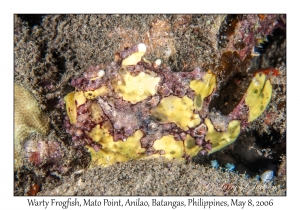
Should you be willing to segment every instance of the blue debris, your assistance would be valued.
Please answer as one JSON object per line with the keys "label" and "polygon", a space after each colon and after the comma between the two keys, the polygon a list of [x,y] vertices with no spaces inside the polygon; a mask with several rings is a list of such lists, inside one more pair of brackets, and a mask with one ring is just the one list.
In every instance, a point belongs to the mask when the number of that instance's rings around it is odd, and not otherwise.
{"label": "blue debris", "polygon": [[257,175],[254,177],[259,181],[260,181],[260,177],[261,176]]}
{"label": "blue debris", "polygon": [[211,162],[211,166],[216,169],[220,168],[219,167],[219,164],[217,160],[212,160]]}
{"label": "blue debris", "polygon": [[232,171],[234,170],[235,166],[234,164],[228,163],[226,165],[227,170],[231,172]]}
{"label": "blue debris", "polygon": [[247,179],[250,177],[248,174],[244,174],[244,178]]}
{"label": "blue debris", "polygon": [[265,171],[265,172],[261,174],[261,180],[265,183],[271,181],[274,177],[274,172],[272,170],[269,170]]}

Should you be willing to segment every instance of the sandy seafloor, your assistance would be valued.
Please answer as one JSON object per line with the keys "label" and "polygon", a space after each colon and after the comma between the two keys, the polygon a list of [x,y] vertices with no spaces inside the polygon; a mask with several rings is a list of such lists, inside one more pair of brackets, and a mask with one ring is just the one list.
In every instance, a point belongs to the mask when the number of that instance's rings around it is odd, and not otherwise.
{"label": "sandy seafloor", "polygon": [[[197,157],[188,163],[168,162],[158,159],[122,163],[106,168],[95,168],[88,171],[89,154],[84,152],[66,157],[71,162],[63,173],[55,171],[50,166],[38,168],[32,166],[25,161],[14,171],[14,195],[159,195],[286,195],[286,176],[285,172],[286,144],[286,82],[286,34],[284,26],[275,29],[262,47],[256,49],[259,55],[247,63],[239,61],[232,53],[224,57],[224,50],[220,44],[221,29],[228,24],[228,16],[224,15],[16,15],[14,19],[14,82],[30,90],[36,98],[40,107],[51,119],[50,133],[47,137],[37,134],[33,134],[23,139],[21,145],[31,139],[56,139],[64,145],[64,149],[68,149],[71,143],[70,136],[65,133],[63,125],[64,113],[60,107],[62,98],[71,91],[70,79],[81,74],[90,66],[112,61],[115,52],[141,42],[150,47],[145,57],[151,61],[160,58],[175,71],[188,71],[198,66],[206,70],[210,69],[216,73],[220,82],[219,93],[211,104],[224,114],[235,106],[241,93],[228,97],[236,87],[231,85],[235,79],[250,78],[248,70],[273,66],[281,72],[279,76],[270,78],[273,85],[272,99],[265,113],[249,126],[248,130],[240,134],[236,142],[221,151],[205,157]],[[267,170],[273,170],[275,178],[266,184],[255,177]],[[218,160],[221,166],[218,170],[211,167],[210,160]],[[225,167],[227,163],[232,163],[236,166],[234,172],[228,172]],[[278,20],[284,21],[284,16],[278,16]]]}

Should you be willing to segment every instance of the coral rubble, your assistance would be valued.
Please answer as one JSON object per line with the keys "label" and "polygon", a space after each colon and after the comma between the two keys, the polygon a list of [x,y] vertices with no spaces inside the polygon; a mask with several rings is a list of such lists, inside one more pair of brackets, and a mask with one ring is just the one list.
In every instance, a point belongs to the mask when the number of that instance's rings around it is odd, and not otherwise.
{"label": "coral rubble", "polygon": [[215,127],[220,127],[219,121],[209,119],[208,106],[216,90],[217,84],[216,76],[210,71],[206,72],[196,68],[190,72],[172,72],[169,67],[163,67],[160,62],[150,62],[143,58],[147,48],[145,44],[141,43],[116,54],[115,59],[110,65],[91,67],[80,77],[73,79],[71,83],[76,89],[64,97],[68,117],[65,120],[65,126],[68,133],[72,135],[72,140],[76,146],[86,146],[91,155],[91,167],[98,165],[106,166],[118,162],[123,162],[133,159],[146,158],[150,156],[158,157],[162,156],[168,159],[187,159],[198,154],[210,154],[217,151],[234,142],[242,129],[246,127],[248,123],[256,119],[266,108],[271,98],[272,86],[264,74],[256,74],[251,82],[245,95],[238,106],[227,116],[222,116],[224,123],[222,130],[218,131]]}
{"label": "coral rubble", "polygon": [[24,142],[24,139],[31,133],[36,132],[45,135],[47,135],[50,129],[49,120],[39,107],[37,100],[35,98],[30,91],[21,86],[14,84],[14,107],[15,111],[14,118],[15,123],[14,128],[14,132],[15,136],[14,139],[15,150],[14,148],[15,154],[15,167],[19,167],[21,163],[20,162],[22,158],[20,156],[21,148]]}

